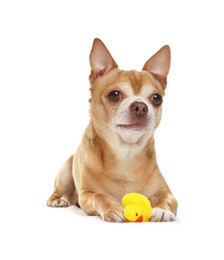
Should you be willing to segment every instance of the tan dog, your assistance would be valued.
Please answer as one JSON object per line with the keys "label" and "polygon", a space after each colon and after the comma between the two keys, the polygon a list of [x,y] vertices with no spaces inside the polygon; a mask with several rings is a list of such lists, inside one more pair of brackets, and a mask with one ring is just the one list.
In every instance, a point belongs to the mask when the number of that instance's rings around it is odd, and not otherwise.
{"label": "tan dog", "polygon": [[121,200],[126,193],[133,192],[141,193],[150,199],[153,209],[150,221],[174,221],[177,208],[177,203],[159,170],[156,160],[153,135],[161,119],[162,105],[167,76],[170,66],[170,46],[164,46],[145,63],[142,72],[120,70],[113,58],[101,40],[95,38],[90,55],[91,74],[89,78],[91,86],[90,112],[91,120],[85,132],[81,143],[75,155],[70,157],[58,173],[55,183],[55,190],[46,205],[54,207],[66,207],[72,205],[79,205],[87,215],[100,215],[104,221],[125,222]]}

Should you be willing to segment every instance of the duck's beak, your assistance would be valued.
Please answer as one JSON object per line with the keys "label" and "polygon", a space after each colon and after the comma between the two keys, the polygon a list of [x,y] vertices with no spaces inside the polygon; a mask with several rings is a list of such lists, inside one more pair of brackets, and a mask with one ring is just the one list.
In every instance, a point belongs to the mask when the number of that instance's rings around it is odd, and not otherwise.
{"label": "duck's beak", "polygon": [[138,218],[135,222],[143,222],[143,216],[142,215],[139,217]]}

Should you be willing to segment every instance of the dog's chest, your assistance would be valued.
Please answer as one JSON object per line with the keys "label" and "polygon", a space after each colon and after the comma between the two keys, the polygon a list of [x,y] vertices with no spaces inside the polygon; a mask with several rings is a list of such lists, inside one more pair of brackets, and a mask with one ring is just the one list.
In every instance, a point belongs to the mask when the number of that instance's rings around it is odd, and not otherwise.
{"label": "dog's chest", "polygon": [[114,199],[119,200],[127,193],[132,192],[137,192],[141,193],[145,190],[149,183],[149,175],[148,173],[149,169],[148,158],[145,158],[144,155],[139,158],[133,157],[127,157],[122,160],[118,160],[113,158],[111,160],[107,160],[104,165],[103,173],[101,176],[101,189],[103,189],[103,193],[108,194]]}
{"label": "dog's chest", "polygon": [[130,167],[126,167],[126,168],[119,172],[111,172],[108,179],[106,180],[106,184],[105,186],[110,195],[116,199],[119,199],[123,197],[126,193],[133,192],[140,192],[143,188],[145,184],[145,180],[140,176],[142,176],[141,172],[137,172],[132,169],[127,169]]}
{"label": "dog's chest", "polygon": [[115,200],[120,201],[125,194],[132,192],[140,192],[144,189],[143,188],[140,182],[135,182],[123,177],[118,177],[116,178],[111,178],[110,180],[105,187],[107,186],[107,190],[106,192]]}

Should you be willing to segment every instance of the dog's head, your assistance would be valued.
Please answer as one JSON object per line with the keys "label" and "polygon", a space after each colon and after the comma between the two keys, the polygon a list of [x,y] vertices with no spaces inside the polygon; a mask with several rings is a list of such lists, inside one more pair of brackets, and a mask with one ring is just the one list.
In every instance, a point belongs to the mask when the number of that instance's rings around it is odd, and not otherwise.
{"label": "dog's head", "polygon": [[101,40],[95,38],[90,55],[90,59],[91,73],[89,77],[91,86],[91,97],[90,101],[91,107],[91,119],[97,134],[103,138],[111,147],[117,151],[123,148],[131,150],[134,146],[136,150],[141,149],[150,140],[153,135],[155,130],[159,124],[161,117],[163,97],[166,86],[166,81],[170,66],[170,49],[167,45],[163,47],[145,63],[141,72],[133,70],[129,71],[119,70],[115,61]]}

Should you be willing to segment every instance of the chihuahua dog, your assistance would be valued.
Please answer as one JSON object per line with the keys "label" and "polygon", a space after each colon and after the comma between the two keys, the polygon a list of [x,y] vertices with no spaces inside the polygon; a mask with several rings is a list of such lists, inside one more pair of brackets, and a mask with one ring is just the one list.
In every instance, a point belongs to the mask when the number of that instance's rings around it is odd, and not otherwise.
{"label": "chihuahua dog", "polygon": [[154,145],[154,133],[160,122],[164,92],[167,84],[167,77],[170,67],[170,49],[168,45],[164,46],[145,63],[141,72],[133,70],[129,71],[121,70],[104,44],[100,39],[95,39],[90,54],[91,73],[89,77],[91,94],[90,103],[90,121],[76,153],[67,160],[60,170],[56,178],[54,192],[48,200],[47,205],[53,207],[66,207],[72,205],[77,205],[88,215],[98,215],[105,221],[114,222],[126,222],[123,215],[122,198],[126,193],[133,192],[141,193],[149,199],[153,208],[149,221],[154,222],[166,222],[175,220],[177,209],[177,203],[158,167]]}

